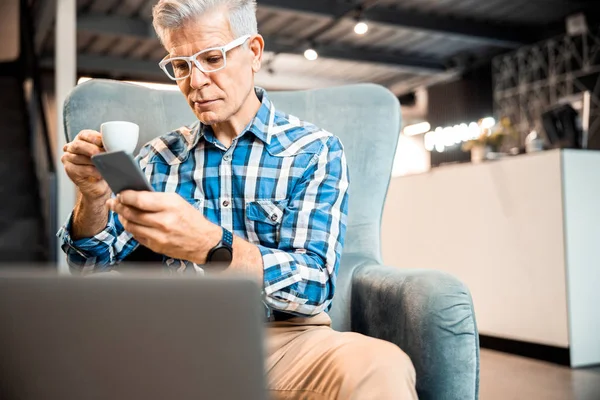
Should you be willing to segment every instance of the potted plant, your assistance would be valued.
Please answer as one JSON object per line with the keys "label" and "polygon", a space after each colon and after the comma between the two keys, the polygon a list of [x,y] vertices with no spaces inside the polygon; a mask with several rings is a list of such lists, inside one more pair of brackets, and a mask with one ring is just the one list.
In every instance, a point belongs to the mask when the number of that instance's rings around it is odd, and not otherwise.
{"label": "potted plant", "polygon": [[[462,151],[471,151],[471,161],[475,163],[481,162],[487,159],[489,153],[495,153],[499,152],[502,146],[508,138],[515,137],[516,132],[513,128],[509,118],[504,117],[499,124],[491,128],[481,128],[481,133],[478,137],[465,142],[462,147]],[[479,124],[481,127],[482,120],[480,120]]]}

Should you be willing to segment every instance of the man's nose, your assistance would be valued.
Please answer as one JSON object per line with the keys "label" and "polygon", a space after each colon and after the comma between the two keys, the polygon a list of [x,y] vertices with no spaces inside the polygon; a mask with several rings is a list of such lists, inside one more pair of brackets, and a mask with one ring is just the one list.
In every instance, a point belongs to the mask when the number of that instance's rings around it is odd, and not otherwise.
{"label": "man's nose", "polygon": [[207,74],[202,71],[193,63],[192,62],[192,67],[191,71],[190,82],[191,87],[197,89],[202,87],[206,85],[210,82],[210,80]]}

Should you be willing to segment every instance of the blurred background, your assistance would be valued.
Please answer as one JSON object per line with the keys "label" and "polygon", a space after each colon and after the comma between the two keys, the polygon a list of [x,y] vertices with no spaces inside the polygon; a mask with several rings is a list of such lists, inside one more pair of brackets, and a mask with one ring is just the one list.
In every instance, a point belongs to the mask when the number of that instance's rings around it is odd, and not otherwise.
{"label": "blurred background", "polygon": [[[600,2],[591,0],[258,0],[259,31],[266,39],[266,56],[255,83],[269,90],[300,90],[367,82],[385,86],[400,100],[403,121],[383,224],[384,260],[393,265],[446,270],[466,282],[473,292],[484,345],[539,358],[576,367],[572,351],[576,321],[589,325],[588,333],[600,330],[600,314],[594,309],[592,284],[600,284],[599,257],[594,241],[600,234],[595,201],[600,193],[600,160],[596,151],[600,148]],[[163,90],[178,90],[156,65],[166,55],[151,26],[151,9],[156,0],[1,0],[0,5],[0,182],[0,262],[62,262],[54,235],[73,206],[74,192],[62,174],[58,160],[65,140],[62,125],[62,103],[72,87],[92,77],[129,81]],[[588,359],[580,364],[600,364],[600,342],[582,334]],[[573,398],[599,399],[598,374],[579,379],[593,383]],[[534,350],[521,348],[519,342],[539,345]],[[541,369],[540,375],[559,372]],[[560,396],[564,387],[553,390]]]}

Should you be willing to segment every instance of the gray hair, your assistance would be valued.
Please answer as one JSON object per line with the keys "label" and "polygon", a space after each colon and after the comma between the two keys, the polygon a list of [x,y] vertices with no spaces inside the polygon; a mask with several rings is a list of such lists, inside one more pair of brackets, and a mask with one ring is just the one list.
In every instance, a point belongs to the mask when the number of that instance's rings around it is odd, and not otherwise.
{"label": "gray hair", "polygon": [[228,10],[229,17],[230,28],[235,39],[244,35],[253,35],[258,33],[256,14],[256,0],[160,0],[153,8],[153,26],[160,40],[164,44],[165,32],[180,29],[187,23],[210,11],[224,7]]}

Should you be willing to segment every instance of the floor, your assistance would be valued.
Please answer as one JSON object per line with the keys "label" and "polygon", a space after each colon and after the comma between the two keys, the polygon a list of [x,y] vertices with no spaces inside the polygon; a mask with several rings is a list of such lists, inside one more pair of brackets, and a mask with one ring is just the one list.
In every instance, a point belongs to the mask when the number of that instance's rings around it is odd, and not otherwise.
{"label": "floor", "polygon": [[600,367],[581,369],[573,369],[549,363],[488,350],[481,349],[480,400],[600,400]]}

